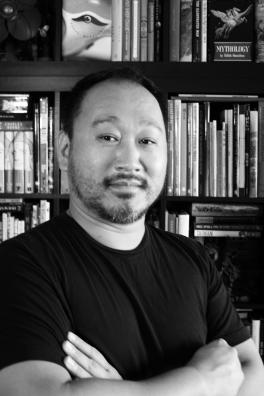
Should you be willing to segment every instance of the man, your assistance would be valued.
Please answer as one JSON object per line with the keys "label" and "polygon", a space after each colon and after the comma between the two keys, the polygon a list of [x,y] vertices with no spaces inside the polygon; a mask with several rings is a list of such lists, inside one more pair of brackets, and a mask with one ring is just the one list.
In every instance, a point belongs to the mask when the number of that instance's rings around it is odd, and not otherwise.
{"label": "man", "polygon": [[0,246],[1,314],[0,395],[9,396],[119,395],[236,396],[260,396],[264,385],[264,374],[262,362],[250,338],[231,305],[218,273],[199,244],[190,239],[170,234],[146,225],[145,218],[148,209],[158,197],[164,185],[167,161],[167,153],[165,126],[166,114],[160,94],[150,81],[129,69],[122,69],[92,75],[79,82],[73,90],[64,121],[64,129],[59,136],[58,153],[61,170],[69,172],[70,204],[69,211],[23,235],[5,242]]}

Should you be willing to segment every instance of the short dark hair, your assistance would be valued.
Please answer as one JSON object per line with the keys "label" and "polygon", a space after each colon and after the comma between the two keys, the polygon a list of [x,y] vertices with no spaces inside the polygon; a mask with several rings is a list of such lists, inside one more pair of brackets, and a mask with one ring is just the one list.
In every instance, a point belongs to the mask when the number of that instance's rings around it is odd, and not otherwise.
{"label": "short dark hair", "polygon": [[159,104],[163,115],[165,126],[166,128],[167,120],[167,104],[164,96],[160,89],[155,84],[155,83],[138,70],[131,67],[124,67],[120,68],[116,68],[105,70],[90,74],[80,80],[73,88],[62,105],[62,125],[65,132],[71,140],[72,137],[74,120],[77,116],[80,110],[83,98],[92,87],[101,82],[108,80],[115,80],[122,81],[122,80],[134,82],[144,87],[155,97]]}

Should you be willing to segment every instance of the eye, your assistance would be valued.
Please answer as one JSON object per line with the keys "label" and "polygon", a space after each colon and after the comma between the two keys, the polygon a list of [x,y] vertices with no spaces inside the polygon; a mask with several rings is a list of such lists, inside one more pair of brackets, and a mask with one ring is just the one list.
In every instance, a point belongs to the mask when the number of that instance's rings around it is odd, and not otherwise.
{"label": "eye", "polygon": [[148,138],[142,138],[140,141],[141,144],[147,145],[151,145],[156,144],[156,141],[154,139]]}
{"label": "eye", "polygon": [[112,142],[110,143],[114,142],[113,143],[119,140],[118,139],[118,138],[112,135],[109,135],[106,134],[99,136],[99,139],[104,141],[107,142]]}

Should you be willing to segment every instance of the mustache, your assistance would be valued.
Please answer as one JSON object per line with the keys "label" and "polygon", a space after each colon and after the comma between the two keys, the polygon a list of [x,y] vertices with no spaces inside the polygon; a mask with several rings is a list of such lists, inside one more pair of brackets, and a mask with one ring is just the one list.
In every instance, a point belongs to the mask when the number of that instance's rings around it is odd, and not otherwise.
{"label": "mustache", "polygon": [[141,188],[145,189],[146,187],[147,189],[148,184],[146,179],[140,176],[133,174],[122,173],[118,173],[118,174],[111,176],[105,177],[103,183],[105,187],[109,187],[112,184],[117,183],[121,181],[133,182],[137,182]]}

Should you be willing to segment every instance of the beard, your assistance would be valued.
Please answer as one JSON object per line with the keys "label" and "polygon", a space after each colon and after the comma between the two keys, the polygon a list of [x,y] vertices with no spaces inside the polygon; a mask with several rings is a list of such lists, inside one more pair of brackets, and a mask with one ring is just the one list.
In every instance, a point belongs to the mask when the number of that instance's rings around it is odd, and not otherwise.
{"label": "beard", "polygon": [[[99,184],[92,176],[88,177],[83,175],[81,171],[76,165],[71,155],[70,157],[68,172],[69,178],[70,188],[88,211],[92,211],[93,212],[102,219],[115,224],[131,224],[145,216],[149,208],[159,195],[160,191],[156,193],[150,188],[147,181],[142,177],[120,173],[118,175],[106,177]],[[125,192],[121,190],[118,192],[110,199],[107,193],[113,183],[118,183],[119,180],[136,182],[138,184],[138,188],[144,192],[145,199],[135,202],[135,193],[129,191]],[[141,204],[143,200],[146,204]]]}

